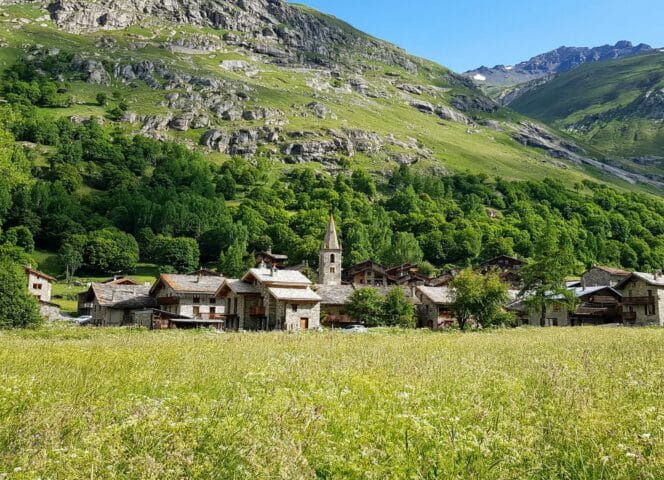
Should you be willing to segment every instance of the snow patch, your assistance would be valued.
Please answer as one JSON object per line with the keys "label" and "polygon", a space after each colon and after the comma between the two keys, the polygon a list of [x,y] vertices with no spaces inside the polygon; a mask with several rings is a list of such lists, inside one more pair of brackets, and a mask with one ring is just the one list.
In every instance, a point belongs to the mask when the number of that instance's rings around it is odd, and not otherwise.
{"label": "snow patch", "polygon": [[473,78],[474,80],[479,81],[486,81],[486,77],[480,74],[476,74]]}
{"label": "snow patch", "polygon": [[512,66],[506,66],[505,69],[509,71],[512,70],[513,70],[514,67]]}

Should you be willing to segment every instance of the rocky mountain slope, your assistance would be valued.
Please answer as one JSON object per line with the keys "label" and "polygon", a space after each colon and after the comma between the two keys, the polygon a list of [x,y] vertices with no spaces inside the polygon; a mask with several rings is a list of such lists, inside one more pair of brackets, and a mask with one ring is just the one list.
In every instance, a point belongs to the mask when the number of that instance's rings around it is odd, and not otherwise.
{"label": "rocky mountain slope", "polygon": [[652,47],[645,44],[634,45],[628,41],[619,41],[614,46],[608,45],[591,48],[568,47],[564,46],[537,56],[513,66],[498,65],[492,68],[483,66],[475,70],[466,72],[465,75],[472,79],[489,94],[503,105],[508,105],[521,95],[550,80],[558,74],[566,72],[585,64],[628,57],[652,51]]}
{"label": "rocky mountain slope", "polygon": [[206,153],[211,162],[222,162],[234,156],[261,158],[284,166],[305,161],[332,171],[352,163],[380,173],[402,164],[417,164],[438,172],[466,170],[514,178],[560,177],[573,182],[589,177],[628,186],[641,185],[659,188],[661,184],[638,173],[618,171],[593,159],[582,148],[490,100],[467,78],[436,64],[411,56],[397,47],[364,34],[333,17],[279,0],[224,0],[202,1],[166,0],[71,0],[20,2],[0,1],[0,70],[25,61],[59,86],[43,115],[67,117],[76,122],[93,122],[159,139],[173,139]]}
{"label": "rocky mountain slope", "polygon": [[626,59],[587,65],[561,75],[549,82],[524,94],[512,104],[513,108],[525,114],[537,118],[571,134],[581,141],[592,146],[625,168],[660,178],[664,176],[664,52],[660,50]]}

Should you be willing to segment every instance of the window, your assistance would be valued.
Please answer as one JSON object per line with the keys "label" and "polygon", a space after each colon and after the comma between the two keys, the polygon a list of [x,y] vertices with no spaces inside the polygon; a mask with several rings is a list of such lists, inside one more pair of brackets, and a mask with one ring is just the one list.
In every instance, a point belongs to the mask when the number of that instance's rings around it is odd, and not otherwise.
{"label": "window", "polygon": [[655,307],[654,303],[651,303],[646,305],[646,315],[651,316],[655,315]]}
{"label": "window", "polygon": [[193,303],[196,304],[200,304],[201,302],[200,297],[195,297],[197,296],[193,297]]}
{"label": "window", "polygon": [[298,305],[296,304],[292,304],[292,310],[293,312],[297,312],[298,310]]}
{"label": "window", "polygon": [[209,303],[213,305],[216,304],[216,299],[215,297],[212,297],[209,299]]}
{"label": "window", "polygon": [[37,290],[41,290],[42,288],[42,284],[38,283],[34,283],[36,284],[33,284],[33,289]]}
{"label": "window", "polygon": [[336,263],[336,258],[335,254],[331,254],[330,257],[330,262],[332,263]]}
{"label": "window", "polygon": [[193,308],[193,315],[196,317],[198,317],[200,313],[200,307],[196,306],[195,306]]}
{"label": "window", "polygon": [[336,270],[335,267],[330,267],[330,273],[334,274],[335,272],[336,274]]}
{"label": "window", "polygon": [[210,307],[209,311],[210,315],[212,315],[216,314],[216,307]]}

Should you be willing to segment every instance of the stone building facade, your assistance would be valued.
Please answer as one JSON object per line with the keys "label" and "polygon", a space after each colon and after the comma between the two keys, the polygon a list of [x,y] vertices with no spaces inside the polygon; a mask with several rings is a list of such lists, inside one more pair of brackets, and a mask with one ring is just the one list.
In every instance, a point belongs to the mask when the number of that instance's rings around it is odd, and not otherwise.
{"label": "stone building facade", "polygon": [[659,274],[652,274],[640,272],[634,272],[615,287],[623,292],[622,304],[622,313],[623,323],[627,325],[640,326],[649,326],[653,325],[664,326],[664,277]]}
{"label": "stone building facade", "polygon": [[584,273],[581,278],[580,283],[581,286],[589,287],[604,286],[612,287],[617,285],[630,275],[630,272],[618,268],[602,266],[593,266]]}

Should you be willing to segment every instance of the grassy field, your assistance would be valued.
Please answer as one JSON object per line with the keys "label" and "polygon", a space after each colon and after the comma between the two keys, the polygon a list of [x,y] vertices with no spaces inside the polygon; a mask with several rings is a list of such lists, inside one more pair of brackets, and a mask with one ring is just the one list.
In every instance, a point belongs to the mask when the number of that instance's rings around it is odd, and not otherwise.
{"label": "grassy field", "polygon": [[331,332],[296,335],[270,334],[217,334],[202,332],[83,329],[56,327],[42,330],[0,334],[0,478],[143,478],[264,479],[334,478],[613,479],[664,479],[664,329],[531,329],[466,334],[384,331],[357,336]]}

